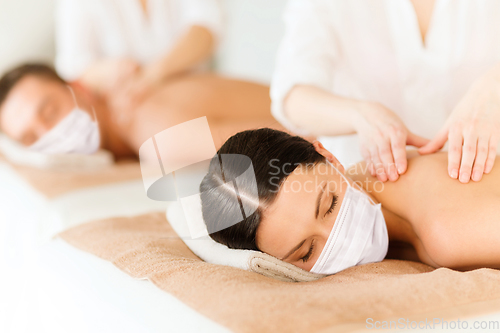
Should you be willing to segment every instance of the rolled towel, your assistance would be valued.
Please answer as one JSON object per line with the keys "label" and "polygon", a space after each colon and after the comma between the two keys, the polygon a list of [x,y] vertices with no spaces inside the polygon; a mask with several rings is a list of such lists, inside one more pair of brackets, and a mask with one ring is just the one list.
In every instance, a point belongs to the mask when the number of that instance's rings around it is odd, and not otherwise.
{"label": "rolled towel", "polygon": [[[325,276],[325,275],[310,272],[265,253],[259,251],[232,249],[213,240],[207,233],[203,236],[194,239],[183,235],[189,235],[188,226],[183,208],[179,200],[178,202],[169,203],[167,210],[167,219],[172,227],[188,247],[194,253],[203,260],[209,263],[230,266],[258,273],[268,277],[274,278],[282,281],[299,282],[313,281]],[[201,217],[201,202],[197,205],[191,205],[190,209],[200,210],[195,214],[190,213],[190,216],[199,215],[199,220],[195,222],[198,228],[202,228],[205,224]]]}
{"label": "rolled towel", "polygon": [[9,138],[5,135],[0,133],[0,152],[10,163],[21,165],[34,167],[42,169],[72,169],[92,169],[112,165],[114,162],[113,156],[109,151],[101,150],[91,155],[75,154],[46,154],[33,151]]}

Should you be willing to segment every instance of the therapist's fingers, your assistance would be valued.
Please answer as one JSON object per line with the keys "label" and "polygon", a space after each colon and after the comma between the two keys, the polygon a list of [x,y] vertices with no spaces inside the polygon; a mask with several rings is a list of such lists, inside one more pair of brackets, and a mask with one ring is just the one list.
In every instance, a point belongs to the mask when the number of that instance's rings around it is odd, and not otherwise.
{"label": "therapist's fingers", "polygon": [[387,140],[382,142],[378,147],[379,155],[387,178],[392,181],[396,181],[398,178],[398,174],[396,170],[393,156],[393,152],[391,146],[391,141]]}
{"label": "therapist's fingers", "polygon": [[391,147],[395,165],[394,166],[394,170],[396,174],[396,179],[398,178],[398,174],[403,174],[405,171],[406,173],[407,165],[406,149],[407,135],[403,130],[396,130],[391,135]]}
{"label": "therapist's fingers", "polygon": [[463,137],[461,131],[457,128],[452,128],[449,133],[448,161],[448,172],[451,178],[456,179],[459,177],[460,161],[461,161],[462,153]]}
{"label": "therapist's fingers", "polygon": [[364,147],[361,147],[361,154],[366,163],[366,167],[367,167],[369,171],[372,176],[375,176],[375,172],[372,161],[370,152],[369,151],[369,150]]}
{"label": "therapist's fingers", "polygon": [[498,140],[496,136],[492,136],[489,141],[489,150],[484,172],[487,174],[491,171],[495,162],[496,157],[497,153],[497,148]]}
{"label": "therapist's fingers", "polygon": [[407,133],[406,144],[409,145],[419,148],[424,146],[430,143],[432,141],[428,139],[408,131]]}
{"label": "therapist's fingers", "polygon": [[[430,154],[435,152],[441,149],[445,144],[448,139],[448,130],[445,126],[444,128],[440,130],[436,136],[430,141],[426,140],[428,141],[422,146],[420,146],[413,144],[414,146],[419,147],[418,152],[420,154]],[[423,141],[419,140],[415,140],[419,142],[416,143],[420,143]]]}
{"label": "therapist's fingers", "polygon": [[379,155],[378,148],[374,146],[373,150],[370,151],[375,170],[376,175],[379,180],[383,182],[387,181],[387,176],[385,172],[384,167]]}
{"label": "therapist's fingers", "polygon": [[476,155],[473,166],[472,175],[472,180],[478,182],[476,181],[480,181],[484,172],[485,168],[486,161],[488,157],[489,147],[489,142],[488,137],[480,136],[477,142],[477,150]]}
{"label": "therapist's fingers", "polygon": [[462,151],[462,156],[460,168],[459,181],[462,183],[468,183],[470,180],[472,172],[472,168],[476,155],[478,139],[476,135],[468,133],[464,138],[464,141]]}

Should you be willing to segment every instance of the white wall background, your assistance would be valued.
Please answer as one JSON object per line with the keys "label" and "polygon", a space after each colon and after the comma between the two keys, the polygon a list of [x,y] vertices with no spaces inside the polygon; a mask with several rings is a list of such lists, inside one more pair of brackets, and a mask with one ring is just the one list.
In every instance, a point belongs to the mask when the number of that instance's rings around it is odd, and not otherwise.
{"label": "white wall background", "polygon": [[[282,12],[287,0],[221,0],[225,10],[226,34],[219,47],[216,60],[217,71],[226,75],[268,83],[273,72],[276,51],[283,33]],[[0,75],[8,69],[26,61],[41,61],[52,62],[54,57],[54,22],[53,13],[56,0],[0,0]]]}
{"label": "white wall background", "polygon": [[0,0],[0,75],[9,68],[27,61],[52,61],[54,57],[54,40],[53,36],[54,26],[53,12],[55,0]]}
{"label": "white wall background", "polygon": [[274,67],[275,57],[278,46],[284,32],[284,28],[282,20],[282,13],[287,0],[222,0],[226,11],[226,31],[225,40],[221,43],[218,57],[217,68],[222,73],[269,83]]}

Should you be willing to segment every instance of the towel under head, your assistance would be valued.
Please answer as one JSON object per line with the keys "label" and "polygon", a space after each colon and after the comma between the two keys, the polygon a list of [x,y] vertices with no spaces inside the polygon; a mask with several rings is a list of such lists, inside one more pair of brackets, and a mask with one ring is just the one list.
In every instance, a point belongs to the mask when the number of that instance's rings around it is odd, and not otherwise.
{"label": "towel under head", "polygon": [[[259,273],[263,275],[284,281],[298,282],[309,281],[314,281],[326,275],[320,274],[312,273],[260,251],[248,250],[231,249],[224,245],[216,242],[209,236],[205,229],[205,236],[194,238],[188,237],[189,233],[188,226],[183,208],[180,202],[174,202],[168,204],[167,213],[167,219],[174,230],[183,240],[190,250],[203,260],[209,263],[224,265],[238,268]],[[196,214],[191,211],[190,216],[200,216],[196,221],[190,220],[197,225],[192,227],[198,229],[204,229],[204,225],[201,212],[201,201],[197,204],[193,204],[190,209],[197,210]]]}

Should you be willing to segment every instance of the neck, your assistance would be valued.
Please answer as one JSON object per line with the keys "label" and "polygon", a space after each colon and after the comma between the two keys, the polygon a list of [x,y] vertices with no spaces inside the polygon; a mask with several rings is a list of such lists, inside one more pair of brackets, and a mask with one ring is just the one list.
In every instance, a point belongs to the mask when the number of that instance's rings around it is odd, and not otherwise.
{"label": "neck", "polygon": [[409,222],[394,213],[386,208],[382,207],[382,209],[388,232],[390,241],[396,241],[403,242],[415,245],[418,240],[418,237]]}
{"label": "neck", "polygon": [[373,198],[382,203],[382,211],[385,219],[390,241],[395,241],[408,243],[414,245],[419,240],[413,229],[412,225],[405,219],[387,208],[382,200],[384,197],[380,195],[386,187],[383,187],[381,191],[375,191],[374,186],[376,179],[371,176],[368,171],[365,162],[362,162],[352,166],[347,170],[347,174],[358,184],[365,190],[365,192]]}
{"label": "neck", "polygon": [[103,140],[103,148],[109,150],[114,154],[116,158],[129,158],[137,156],[134,152],[123,138],[122,135],[126,133],[121,132],[119,127],[116,126],[115,122],[112,121],[109,109],[104,101],[101,101],[99,109],[98,117],[100,117],[100,121],[99,125],[101,132]]}
{"label": "neck", "polygon": [[[111,120],[109,110],[103,98],[92,93],[83,86],[77,83],[73,83],[72,85],[75,92],[80,103],[88,109],[93,107],[95,111],[99,127],[101,139],[101,149],[105,149],[113,153],[116,158],[126,158],[136,156],[133,152],[121,137],[118,129]],[[92,119],[94,116],[92,113]]]}

